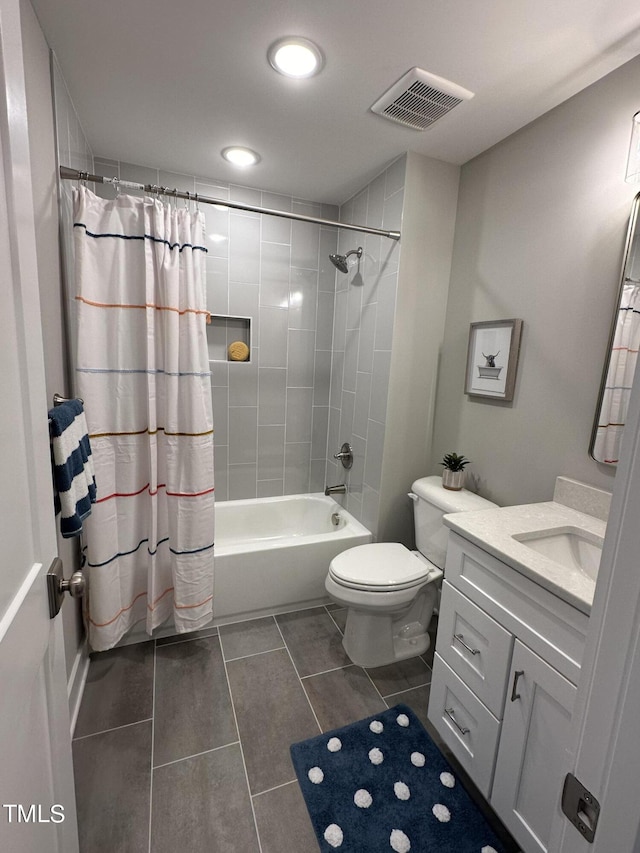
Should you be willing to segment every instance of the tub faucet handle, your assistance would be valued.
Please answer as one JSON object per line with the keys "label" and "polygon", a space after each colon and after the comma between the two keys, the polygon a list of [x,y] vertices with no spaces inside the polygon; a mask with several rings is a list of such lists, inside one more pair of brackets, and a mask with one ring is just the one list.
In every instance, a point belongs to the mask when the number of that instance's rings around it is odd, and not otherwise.
{"label": "tub faucet handle", "polygon": [[333,455],[335,460],[340,460],[344,468],[349,469],[353,466],[353,452],[351,446],[348,442],[344,442],[341,447],[339,452]]}

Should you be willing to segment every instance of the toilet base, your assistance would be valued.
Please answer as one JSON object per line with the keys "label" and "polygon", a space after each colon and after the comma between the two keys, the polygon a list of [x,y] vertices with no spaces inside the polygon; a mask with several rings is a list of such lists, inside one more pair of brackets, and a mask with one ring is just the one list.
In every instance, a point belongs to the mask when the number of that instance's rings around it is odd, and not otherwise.
{"label": "toilet base", "polygon": [[382,666],[421,655],[429,649],[431,641],[428,630],[436,595],[434,584],[428,583],[422,588],[409,608],[405,608],[403,613],[391,612],[375,612],[349,607],[343,642],[343,646],[351,661],[357,665],[370,668]]}

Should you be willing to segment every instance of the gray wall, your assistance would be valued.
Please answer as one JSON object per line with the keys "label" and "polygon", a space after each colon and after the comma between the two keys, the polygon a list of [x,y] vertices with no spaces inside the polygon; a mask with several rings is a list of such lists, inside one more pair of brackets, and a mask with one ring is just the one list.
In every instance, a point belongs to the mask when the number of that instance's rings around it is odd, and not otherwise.
{"label": "gray wall", "polygon": [[[51,406],[54,393],[71,394],[66,356],[64,327],[64,302],[60,274],[56,177],[56,151],[51,91],[50,57],[49,50],[29,0],[21,2],[22,30],[25,66],[30,153],[37,244],[36,248],[42,318],[47,404]],[[92,168],[91,154],[63,83],[60,77],[56,83],[60,105],[61,155],[65,162],[83,169]],[[67,678],[71,674],[84,634],[79,603],[68,598],[62,609]],[[58,553],[65,565],[65,575],[69,576],[79,565],[78,541],[62,538],[58,532]]]}
{"label": "gray wall", "polygon": [[[445,452],[456,451],[470,457],[482,493],[502,505],[550,500],[556,475],[567,475],[610,490],[614,472],[589,459],[588,447],[619,278],[625,232],[636,187],[623,183],[632,116],[639,108],[640,58],[636,58],[472,161],[462,168],[446,329],[438,387],[432,472],[441,470],[436,464]],[[514,401],[505,403],[467,398],[463,392],[469,323],[477,321],[517,317],[525,322]]]}
{"label": "gray wall", "polygon": [[[208,309],[214,314],[251,317],[251,362],[245,363],[211,362],[213,391],[216,494],[218,500],[251,498],[322,490],[324,486],[335,275],[327,254],[337,251],[337,229],[252,213],[201,205],[206,220]],[[337,220],[337,208],[206,178],[163,172],[144,166],[95,157],[97,173],[251,204]],[[111,187],[98,188],[103,195],[114,194]],[[207,329],[212,339],[217,335],[214,325]]]}
{"label": "gray wall", "polygon": [[[346,483],[348,491],[343,504],[375,534],[378,522],[381,474],[398,272],[401,243],[382,237],[341,230],[338,243],[341,254],[362,245],[364,252],[359,264],[351,256],[348,274],[337,273],[332,366],[326,480],[330,485]],[[406,159],[403,155],[354,197],[340,207],[340,221],[364,224],[393,231],[401,229]],[[345,441],[353,445],[354,467],[348,471],[331,458]]]}

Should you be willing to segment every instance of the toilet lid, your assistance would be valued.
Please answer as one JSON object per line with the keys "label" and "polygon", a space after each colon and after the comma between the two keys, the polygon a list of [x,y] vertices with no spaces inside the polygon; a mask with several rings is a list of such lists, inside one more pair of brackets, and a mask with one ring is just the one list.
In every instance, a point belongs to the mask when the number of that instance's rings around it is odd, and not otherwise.
{"label": "toilet lid", "polygon": [[372,543],[351,548],[337,555],[330,563],[330,573],[336,581],[348,586],[386,590],[410,586],[428,577],[432,567],[428,562],[421,560],[404,546],[398,543]]}

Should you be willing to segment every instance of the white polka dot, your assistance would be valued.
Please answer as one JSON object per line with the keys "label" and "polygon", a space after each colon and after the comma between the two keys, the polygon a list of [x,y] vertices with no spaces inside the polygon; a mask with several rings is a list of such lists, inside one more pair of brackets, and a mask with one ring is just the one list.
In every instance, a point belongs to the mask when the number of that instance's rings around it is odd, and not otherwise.
{"label": "white polka dot", "polygon": [[408,800],[410,797],[410,791],[408,787],[405,783],[399,781],[394,784],[394,792],[397,798],[401,800]]}
{"label": "white polka dot", "polygon": [[437,804],[433,806],[432,811],[434,815],[439,821],[444,822],[448,822],[451,818],[451,814],[449,810],[445,805],[441,804]]}
{"label": "white polka dot", "polygon": [[453,788],[455,785],[455,778],[452,773],[446,772],[440,773],[440,780],[443,786],[449,788]]}
{"label": "white polka dot", "polygon": [[418,752],[413,752],[411,755],[411,761],[414,766],[419,767],[423,767],[426,761],[425,757],[422,753]]}
{"label": "white polka dot", "polygon": [[342,746],[340,739],[333,736],[327,743],[327,749],[332,752],[336,752],[340,750]]}
{"label": "white polka dot", "polygon": [[493,846],[487,845],[489,846],[485,846],[481,849],[481,853],[497,853],[497,852]]}
{"label": "white polka dot", "polygon": [[397,722],[400,726],[404,727],[408,727],[409,725],[409,720],[408,716],[404,714],[400,714],[397,718]]}
{"label": "white polka dot", "polygon": [[314,766],[308,772],[308,777],[311,782],[315,784],[318,784],[322,782],[324,778],[324,774],[321,768]]}
{"label": "white polka dot", "polygon": [[397,853],[407,853],[412,848],[408,837],[401,830],[395,829],[391,832],[390,839],[390,846]]}
{"label": "white polka dot", "polygon": [[377,748],[374,748],[369,751],[368,756],[372,764],[377,765],[381,764],[384,759],[383,753]]}
{"label": "white polka dot", "polygon": [[340,827],[334,823],[325,828],[324,837],[328,844],[333,847],[336,848],[342,845],[343,839],[343,833]]}
{"label": "white polka dot", "polygon": [[354,797],[354,801],[357,806],[361,808],[368,808],[372,803],[372,798],[370,794],[366,789],[360,789],[356,791]]}
{"label": "white polka dot", "polygon": [[373,733],[382,733],[384,726],[380,721],[376,720],[370,723],[369,728]]}

